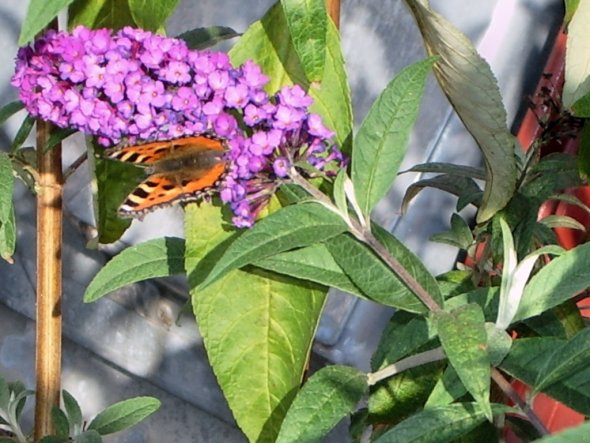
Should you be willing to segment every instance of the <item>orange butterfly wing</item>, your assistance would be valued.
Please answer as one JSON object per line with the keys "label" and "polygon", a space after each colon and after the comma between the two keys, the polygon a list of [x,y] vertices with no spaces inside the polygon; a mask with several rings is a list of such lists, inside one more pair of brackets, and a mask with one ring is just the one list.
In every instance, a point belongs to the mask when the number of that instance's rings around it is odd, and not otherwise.
{"label": "orange butterfly wing", "polygon": [[109,158],[121,161],[149,167],[150,175],[131,192],[119,208],[118,212],[121,217],[141,217],[151,210],[178,202],[183,202],[200,200],[204,196],[210,194],[222,178],[226,168],[222,155],[226,151],[226,146],[223,141],[202,136],[196,136],[164,142],[156,142],[116,149],[107,150],[106,154]]}

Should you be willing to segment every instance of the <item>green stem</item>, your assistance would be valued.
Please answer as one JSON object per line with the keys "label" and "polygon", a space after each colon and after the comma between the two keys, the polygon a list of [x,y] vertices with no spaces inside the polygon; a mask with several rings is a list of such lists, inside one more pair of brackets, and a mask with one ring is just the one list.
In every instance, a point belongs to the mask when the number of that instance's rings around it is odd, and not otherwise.
{"label": "green stem", "polygon": [[412,368],[420,366],[437,361],[444,360],[446,356],[441,346],[434,349],[410,356],[373,373],[368,373],[367,378],[368,386],[372,386],[380,381]]}

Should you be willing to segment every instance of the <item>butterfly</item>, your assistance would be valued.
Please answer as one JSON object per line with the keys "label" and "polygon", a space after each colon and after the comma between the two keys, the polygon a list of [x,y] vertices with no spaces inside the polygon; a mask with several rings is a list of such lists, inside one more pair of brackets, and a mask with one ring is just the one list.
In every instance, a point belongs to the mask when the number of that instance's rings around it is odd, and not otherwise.
{"label": "butterfly", "polygon": [[201,135],[166,141],[161,141],[106,150],[104,155],[108,158],[145,167],[148,177],[133,190],[119,207],[118,214],[125,218],[141,218],[149,211],[178,202],[196,201],[207,195],[219,185],[226,170],[224,155],[227,149],[226,143],[222,140]]}

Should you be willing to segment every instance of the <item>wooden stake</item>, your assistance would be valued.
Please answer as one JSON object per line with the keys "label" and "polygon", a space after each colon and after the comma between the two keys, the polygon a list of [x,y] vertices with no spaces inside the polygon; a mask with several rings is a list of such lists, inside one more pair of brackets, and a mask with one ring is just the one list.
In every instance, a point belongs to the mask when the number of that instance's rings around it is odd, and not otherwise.
{"label": "wooden stake", "polygon": [[57,145],[46,152],[42,152],[49,137],[51,125],[46,122],[37,120],[37,154],[39,178],[37,189],[37,295],[36,318],[36,391],[35,422],[35,441],[46,435],[53,433],[53,425],[51,419],[51,410],[54,405],[59,407],[61,364],[61,335],[62,323],[61,312],[62,274],[62,190],[63,184],[61,154],[61,145]]}

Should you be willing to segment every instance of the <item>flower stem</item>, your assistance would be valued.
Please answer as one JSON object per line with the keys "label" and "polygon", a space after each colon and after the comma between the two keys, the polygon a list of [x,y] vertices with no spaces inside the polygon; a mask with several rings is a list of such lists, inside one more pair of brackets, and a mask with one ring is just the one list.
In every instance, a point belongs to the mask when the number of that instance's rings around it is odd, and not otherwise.
{"label": "flower stem", "polygon": [[45,121],[37,120],[37,149],[39,176],[37,203],[37,282],[36,377],[35,436],[35,441],[46,435],[54,433],[51,415],[52,406],[59,405],[61,362],[61,297],[62,287],[61,283],[62,267],[61,257],[62,235],[62,180],[61,145],[57,145],[45,153],[42,148],[49,138],[51,125]]}

